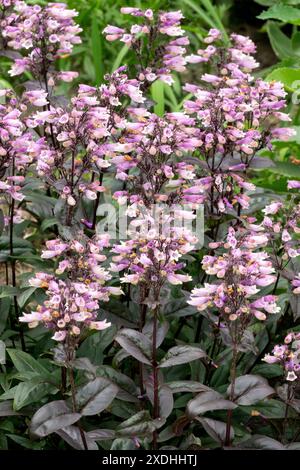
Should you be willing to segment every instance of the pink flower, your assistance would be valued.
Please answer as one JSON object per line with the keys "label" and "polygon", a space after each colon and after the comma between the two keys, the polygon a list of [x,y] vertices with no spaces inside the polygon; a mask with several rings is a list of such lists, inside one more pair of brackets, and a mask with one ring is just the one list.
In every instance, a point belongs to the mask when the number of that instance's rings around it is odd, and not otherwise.
{"label": "pink flower", "polygon": [[288,189],[299,189],[300,187],[300,181],[293,180],[289,180],[288,183]]}

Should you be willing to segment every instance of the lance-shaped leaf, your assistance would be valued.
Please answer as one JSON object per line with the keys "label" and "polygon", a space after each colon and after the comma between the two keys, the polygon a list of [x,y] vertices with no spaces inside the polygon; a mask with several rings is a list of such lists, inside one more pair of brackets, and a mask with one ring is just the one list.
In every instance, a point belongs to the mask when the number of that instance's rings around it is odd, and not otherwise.
{"label": "lance-shaped leaf", "polygon": [[223,398],[223,396],[217,392],[213,391],[208,391],[210,392],[205,392],[201,393],[187,403],[187,416],[191,419],[208,411],[217,410],[226,410],[233,409],[237,407],[237,405],[230,401]]}
{"label": "lance-shaped leaf", "polygon": [[[84,446],[80,429],[76,426],[68,426],[55,432],[72,447],[77,450],[84,450]],[[97,445],[91,437],[86,432],[82,431],[83,435],[84,435],[88,450],[99,450]]]}
{"label": "lance-shaped leaf", "polygon": [[109,406],[115,397],[118,392],[118,387],[107,379],[99,377],[89,382],[78,390],[76,394],[76,403],[80,410],[82,415],[86,416],[98,414]]}
{"label": "lance-shaped leaf", "polygon": [[[270,387],[266,379],[262,377],[255,375],[248,374],[243,376],[238,377],[235,382],[234,393],[234,401],[239,405],[252,405],[261,400],[274,393],[275,393],[274,389]],[[231,384],[227,390],[227,394],[229,397],[231,389]]]}
{"label": "lance-shaped leaf", "polygon": [[148,365],[151,365],[151,349],[152,345],[149,338],[143,334],[137,331],[132,329],[124,328],[116,335],[115,340],[122,346],[124,350],[139,361]]}
{"label": "lance-shaped leaf", "polygon": [[212,389],[199,382],[194,381],[190,381],[186,380],[188,381],[174,381],[170,382],[166,385],[171,389],[172,393],[190,392],[192,393],[208,391],[212,390]]}
{"label": "lance-shaped leaf", "polygon": [[8,400],[9,401],[5,401],[2,403],[0,403],[0,417],[13,416],[22,414],[15,411],[12,406],[12,401]]}
{"label": "lance-shaped leaf", "polygon": [[159,420],[153,420],[150,416],[148,411],[141,411],[136,414],[128,419],[118,426],[116,433],[117,437],[144,436],[151,434],[154,430],[163,425],[165,421],[163,419]]}
{"label": "lance-shaped leaf", "polygon": [[6,362],[6,346],[4,341],[0,340],[0,364],[5,364]]}
{"label": "lance-shaped leaf", "polygon": [[12,349],[6,349],[14,365],[19,372],[26,372],[30,371],[34,372],[38,374],[46,374],[50,372],[35,359],[29,354],[20,350]]}
{"label": "lance-shaped leaf", "polygon": [[[226,423],[216,420],[208,418],[197,417],[196,420],[200,422],[205,430],[211,438],[217,442],[222,444],[225,441],[226,437]],[[232,427],[230,429],[230,440],[234,440],[234,431]]]}
{"label": "lance-shaped leaf", "polygon": [[159,389],[158,395],[159,397],[159,416],[163,418],[167,418],[171,413],[173,409],[174,404],[173,395],[171,389],[166,385],[162,385]]}
{"label": "lance-shaped leaf", "polygon": [[249,449],[247,448],[255,449],[276,450],[285,450],[285,446],[283,444],[276,440],[272,438],[262,435],[253,435],[251,438],[245,441],[241,442],[238,446],[244,449]]}
{"label": "lance-shaped leaf", "polygon": [[72,362],[72,367],[76,369],[85,371],[86,375],[90,376],[94,378],[96,377],[96,374],[97,366],[96,366],[86,357],[78,358],[77,358],[73,361]]}
{"label": "lance-shaped leaf", "polygon": [[65,401],[61,400],[48,403],[39,409],[34,415],[31,421],[30,425],[30,429],[31,433],[35,435],[40,437],[44,437],[48,435],[74,423],[80,419],[81,415],[78,413],[73,413]]}
{"label": "lance-shaped leaf", "polygon": [[36,377],[28,381],[19,383],[16,387],[14,394],[13,408],[17,411],[25,406],[39,401],[45,396],[49,394],[55,394],[58,390],[55,386],[46,381],[43,377]]}
{"label": "lance-shaped leaf", "polygon": [[183,345],[181,346],[176,346],[170,349],[165,356],[161,361],[159,365],[160,368],[166,367],[170,367],[176,365],[182,364],[196,360],[202,358],[206,356],[205,352],[199,348],[187,345]]}
{"label": "lance-shaped leaf", "polygon": [[96,441],[109,440],[114,439],[115,437],[115,431],[110,429],[96,429],[92,431],[89,431],[87,434],[89,438]]}
{"label": "lance-shaped leaf", "polygon": [[120,372],[109,366],[99,366],[96,371],[96,375],[102,377],[106,378],[118,386],[118,391],[117,398],[121,400],[132,402],[140,402],[137,398],[137,388],[133,380],[126,375]]}
{"label": "lance-shaped leaf", "polygon": [[[156,347],[158,348],[162,343],[167,333],[169,328],[169,324],[167,321],[163,321],[158,324],[156,338]],[[153,323],[153,319],[149,319],[146,323],[143,329],[143,334],[145,334],[152,342]]]}

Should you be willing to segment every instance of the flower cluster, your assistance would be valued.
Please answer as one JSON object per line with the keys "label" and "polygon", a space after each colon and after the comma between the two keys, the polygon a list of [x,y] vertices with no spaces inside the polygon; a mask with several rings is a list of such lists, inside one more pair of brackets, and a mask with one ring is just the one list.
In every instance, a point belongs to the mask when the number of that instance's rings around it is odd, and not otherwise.
{"label": "flower cluster", "polygon": [[[277,262],[281,268],[283,263],[287,264],[290,259],[299,256],[300,250],[298,235],[300,232],[299,221],[300,223],[300,204],[295,202],[295,198],[293,198],[285,205],[280,201],[274,201],[263,209],[264,214],[264,218],[261,225],[268,234],[274,248],[275,247]],[[278,254],[281,254],[281,263],[279,263],[279,258]]]}
{"label": "flower cluster", "polygon": [[229,166],[227,171],[225,171],[225,164],[223,164],[220,169],[218,169],[210,176],[199,179],[199,183],[206,195],[206,202],[212,207],[216,207],[219,213],[224,213],[234,209],[237,206],[247,210],[249,207],[250,197],[246,192],[250,192],[255,190],[255,185],[252,183],[245,180],[237,171],[243,171],[245,167],[243,164]]}
{"label": "flower cluster", "polygon": [[[203,41],[209,45],[203,50],[199,50],[197,55],[189,56],[187,60],[192,63],[204,62],[210,64],[213,73],[206,73],[201,76],[202,85],[186,84],[184,88],[188,92],[194,94],[194,100],[185,100],[184,107],[186,113],[196,116],[196,125],[200,130],[199,134],[202,144],[199,149],[204,161],[203,163],[207,173],[214,177],[215,172],[227,174],[228,166],[234,166],[241,172],[245,172],[255,161],[255,155],[262,148],[266,147],[271,148],[271,139],[278,139],[285,140],[295,133],[292,129],[278,127],[279,120],[290,121],[289,116],[279,111],[285,106],[285,92],[281,84],[277,82],[266,82],[260,79],[254,79],[249,72],[258,65],[252,55],[255,51],[255,45],[249,38],[235,34],[231,35],[232,47],[225,47],[221,33],[213,29]],[[232,201],[218,191],[211,191],[211,205],[218,210],[227,206],[231,209]],[[230,179],[228,192],[226,178],[220,174],[218,178],[222,181],[223,188],[222,193],[231,193],[233,185],[237,186],[239,193],[243,193],[243,180],[236,178]],[[247,207],[248,203],[242,194],[240,203],[243,207]]]}
{"label": "flower cluster", "polygon": [[128,182],[129,190],[115,193],[114,198],[124,200],[133,192],[129,199],[132,204],[141,203],[147,205],[157,202],[164,202],[168,204],[181,202],[186,203],[190,202],[199,203],[203,201],[202,188],[197,186],[195,166],[181,161],[176,161],[189,151],[193,151],[200,143],[192,126],[194,121],[181,113],[169,113],[164,119],[141,108],[134,109],[132,108],[127,111],[132,119],[127,124],[122,137],[122,143],[110,144],[109,149],[116,154],[111,159],[117,169],[116,178]]}
{"label": "flower cluster", "polygon": [[277,345],[272,349],[272,354],[268,354],[262,359],[269,364],[279,363],[283,366],[285,374],[286,380],[290,382],[293,382],[300,379],[300,333],[291,332],[285,337],[283,345]]}
{"label": "flower cluster", "polygon": [[[146,87],[158,78],[169,85],[173,83],[173,79],[170,72],[174,71],[181,72],[185,70],[186,61],[184,56],[186,53],[186,47],[189,43],[188,37],[183,36],[184,32],[179,24],[183,18],[181,11],[154,13],[150,8],[145,11],[138,8],[125,7],[121,9],[121,13],[132,15],[133,17],[142,19],[142,23],[138,24],[134,24],[130,27],[130,31],[115,26],[109,25],[103,31],[106,35],[106,39],[109,41],[119,40],[134,50],[139,59],[140,67],[138,78],[143,84]],[[145,49],[147,51],[148,63],[143,63]],[[170,41],[170,37],[177,38]]]}
{"label": "flower cluster", "polygon": [[133,220],[131,230],[129,229],[130,239],[118,245],[114,245],[112,251],[118,255],[112,258],[111,270],[115,272],[127,271],[121,279],[121,283],[130,283],[134,285],[143,283],[150,287],[152,285],[155,291],[157,285],[161,287],[166,281],[175,285],[190,281],[191,277],[189,275],[177,273],[186,265],[179,259],[192,250],[198,239],[185,227],[176,227],[173,222],[176,215],[176,210],[173,216],[165,212],[164,207],[162,207],[159,215],[146,210]]}
{"label": "flower cluster", "polygon": [[200,311],[210,308],[217,309],[224,319],[234,321],[238,319],[242,322],[246,321],[253,316],[260,320],[266,320],[266,313],[276,313],[280,310],[276,303],[276,296],[270,295],[259,297],[253,301],[253,297],[259,295],[260,288],[271,285],[275,280],[274,269],[267,253],[260,249],[266,245],[268,238],[263,234],[250,233],[241,229],[237,232],[231,227],[225,242],[210,243],[210,247],[214,249],[222,247],[225,251],[218,256],[207,255],[203,257],[202,266],[207,275],[214,276],[221,281],[204,285],[204,287],[194,289],[188,303],[196,307]]}
{"label": "flower cluster", "polygon": [[100,330],[105,329],[111,325],[105,321],[97,321],[100,301],[108,302],[110,295],[118,295],[122,294],[121,288],[104,285],[112,278],[109,272],[100,264],[106,260],[106,256],[102,252],[104,248],[109,246],[108,236],[99,236],[89,239],[80,234],[80,240],[73,240],[67,243],[60,239],[51,240],[46,243],[47,249],[42,252],[42,258],[51,259],[63,255],[64,259],[59,262],[55,275],[39,272],[29,282],[30,286],[46,289],[47,300],[33,312],[23,314],[19,321],[28,323],[31,328],[35,327],[42,322],[46,327],[54,331],[53,339],[57,341],[75,342],[86,328]]}
{"label": "flower cluster", "polygon": [[[112,153],[112,145],[110,141],[116,139],[126,124],[126,119],[121,116],[122,97],[140,103],[143,99],[137,80],[129,80],[125,72],[126,67],[121,67],[111,75],[106,77],[110,84],[104,84],[97,88],[85,85],[80,85],[77,95],[71,99],[71,105],[67,107],[51,105],[48,110],[39,111],[32,114],[27,118],[26,123],[29,128],[36,128],[43,127],[47,140],[48,145],[40,152],[37,162],[37,169],[38,175],[46,180],[67,202],[69,206],[75,206],[82,196],[92,200],[97,199],[97,192],[104,192],[104,187],[97,181],[87,181],[90,173],[98,174],[102,172],[109,166]],[[121,150],[122,144],[116,145]]]}
{"label": "flower cluster", "polygon": [[35,139],[32,133],[26,129],[24,121],[24,115],[27,109],[26,105],[23,100],[19,100],[11,90],[4,89],[0,91],[0,96],[4,101],[0,106],[0,172],[1,176],[0,187],[0,193],[11,200],[21,201],[25,198],[22,192],[22,185],[25,180],[26,170],[36,159],[44,145],[44,139]]}
{"label": "flower cluster", "polygon": [[[67,9],[65,4],[61,3],[50,3],[44,7],[37,5],[29,5],[22,1],[16,1],[12,12],[1,23],[3,37],[6,42],[7,46],[17,51],[23,51],[24,55],[14,59],[14,63],[9,74],[13,76],[21,74],[26,71],[29,71],[38,79],[44,76],[46,79],[46,85],[53,86],[55,78],[65,81],[70,81],[79,74],[74,72],[56,72],[51,68],[53,63],[56,59],[64,56],[72,51],[74,45],[80,43],[81,41],[78,35],[82,30],[75,24],[73,18],[79,14],[76,11]],[[46,75],[50,71],[49,77]]]}

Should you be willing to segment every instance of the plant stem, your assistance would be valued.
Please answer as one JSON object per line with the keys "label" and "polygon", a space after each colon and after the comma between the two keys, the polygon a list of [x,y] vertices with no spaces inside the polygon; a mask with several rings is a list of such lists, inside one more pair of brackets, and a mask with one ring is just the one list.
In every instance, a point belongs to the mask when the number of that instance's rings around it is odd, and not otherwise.
{"label": "plant stem", "polygon": [[[71,388],[72,402],[73,412],[77,414],[76,395],[76,390],[74,378],[73,369],[70,367],[68,368],[69,372],[69,377]],[[88,450],[88,448],[86,438],[83,429],[81,428],[80,421],[78,421],[77,424],[81,437],[84,449],[84,450]]]}
{"label": "plant stem", "polygon": [[[11,265],[12,285],[15,289],[17,283],[16,282],[16,263],[14,259],[13,260],[14,254],[14,248],[13,244],[14,232],[14,222],[13,222],[15,206],[15,201],[12,197],[11,202],[10,212],[9,233],[9,251],[11,259]],[[13,298],[15,315],[15,319],[16,323],[20,323],[18,321],[19,316],[18,313],[19,309],[16,295],[14,295]],[[19,324],[19,333],[21,344],[22,350],[26,352],[26,347],[25,343],[24,334],[21,326]],[[12,161],[12,176],[16,175],[15,174],[15,161],[13,156]]]}
{"label": "plant stem", "polygon": [[67,372],[67,369],[64,367],[62,367],[61,370],[61,393],[64,395],[66,391]]}
{"label": "plant stem", "polygon": [[[159,407],[158,380],[157,353],[157,349],[156,345],[157,341],[157,324],[158,308],[160,307],[155,307],[154,311],[153,320],[152,348],[152,362],[153,384],[153,418],[155,419],[159,418]],[[157,432],[156,429],[153,433],[153,450],[157,450]]]}
{"label": "plant stem", "polygon": [[[93,212],[92,229],[93,230],[95,230],[97,214],[97,211],[99,206],[101,193],[98,190],[97,195],[97,197],[95,203]],[[101,172],[99,179],[99,184],[102,185],[103,179],[103,172]]]}
{"label": "plant stem", "polygon": [[[234,341],[233,346],[233,354],[231,367],[230,376],[231,380],[230,399],[232,402],[234,399],[235,383],[236,377],[236,373],[237,355],[238,351],[237,350],[237,345]],[[231,428],[232,414],[232,410],[228,410],[227,413],[226,433],[225,440],[225,445],[230,447],[231,443],[231,439],[230,434]]]}
{"label": "plant stem", "polygon": [[[145,295],[143,287],[140,286],[140,314],[139,331],[142,332],[145,322],[147,309],[147,305],[143,303],[142,303],[144,299]],[[143,372],[143,365],[140,361],[139,364],[139,376],[140,392],[140,396],[143,397],[145,393],[144,385]]]}
{"label": "plant stem", "polygon": [[292,398],[293,393],[291,393],[292,391],[290,385],[288,385],[287,398],[285,410],[285,413],[283,423],[282,434],[281,441],[284,442],[285,440],[286,433],[288,422],[289,403]]}
{"label": "plant stem", "polygon": [[277,292],[276,291],[280,278],[280,272],[278,272],[276,280],[272,291],[272,295],[273,295]]}

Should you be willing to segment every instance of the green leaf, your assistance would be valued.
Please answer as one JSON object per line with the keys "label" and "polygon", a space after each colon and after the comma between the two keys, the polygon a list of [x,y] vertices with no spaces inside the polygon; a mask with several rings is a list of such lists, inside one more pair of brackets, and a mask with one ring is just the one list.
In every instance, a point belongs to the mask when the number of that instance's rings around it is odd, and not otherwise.
{"label": "green leaf", "polygon": [[278,377],[282,376],[283,370],[282,372],[282,368],[283,367],[278,364],[257,364],[252,370],[253,374],[256,375],[260,375],[269,379],[271,378]]}
{"label": "green leaf", "polygon": [[31,421],[30,426],[30,431],[35,435],[39,437],[44,437],[76,422],[80,419],[81,415],[78,413],[73,413],[70,409],[65,401],[61,400],[48,403],[40,408],[34,415]]}
{"label": "green leaf", "polygon": [[120,66],[123,62],[123,61],[129,50],[128,46],[125,44],[119,52],[112,66],[111,72],[113,72],[120,67]]}
{"label": "green leaf", "polygon": [[19,289],[15,287],[11,286],[1,286],[0,296],[0,300],[1,299],[8,297],[13,297],[19,293]]}
{"label": "green leaf", "polygon": [[104,355],[104,350],[114,341],[114,337],[117,329],[114,325],[102,331],[93,332],[83,341],[78,351],[77,356],[80,357],[88,357],[92,363],[97,364],[102,364]]}
{"label": "green leaf", "polygon": [[300,81],[300,69],[298,69],[287,67],[282,67],[272,71],[266,78],[267,81],[271,81],[273,80],[282,82],[287,91],[291,92],[295,91],[299,89]]}
{"label": "green leaf", "polygon": [[300,167],[291,163],[287,162],[276,162],[276,166],[269,169],[274,173],[278,173],[282,175],[286,176],[290,178],[299,178],[300,180]]}
{"label": "green leaf", "polygon": [[5,297],[7,298],[1,298],[0,301],[0,335],[5,330],[7,321],[9,314],[11,303],[11,298],[9,297]]}
{"label": "green leaf", "polygon": [[217,27],[215,23],[205,11],[199,7],[199,5],[195,1],[191,0],[182,0],[182,3],[187,5],[188,7],[196,12],[198,17],[202,19],[208,26],[212,28],[216,28]]}
{"label": "green leaf", "polygon": [[153,100],[156,104],[154,106],[154,113],[161,117],[164,115],[165,104],[164,103],[164,84],[161,80],[157,80],[152,83],[151,88],[151,95]]}
{"label": "green leaf", "polygon": [[93,61],[95,70],[95,85],[99,85],[103,79],[104,74],[103,63],[103,44],[102,46],[103,39],[100,32],[97,17],[96,15],[93,15],[92,18],[91,32],[92,50]]}
{"label": "green leaf", "polygon": [[[151,418],[148,411],[143,410],[126,420],[121,424],[117,427],[116,432],[117,436],[122,437],[128,437],[135,436],[139,437],[146,436],[150,434],[159,427],[159,423]],[[163,425],[163,419],[162,422]]]}
{"label": "green leaf", "polygon": [[[262,377],[255,375],[248,374],[238,377],[235,382],[234,391],[234,401],[239,405],[252,405],[274,393],[275,393],[274,389],[270,387],[266,379]],[[227,390],[228,397],[231,393],[231,384]]]}
{"label": "green leaf", "polygon": [[17,385],[7,390],[2,394],[0,396],[0,400],[13,400],[14,398],[15,393],[17,388]]}
{"label": "green leaf", "polygon": [[41,450],[43,445],[43,443],[35,442],[31,441],[28,439],[24,437],[14,434],[7,434],[7,438],[8,437],[21,446],[28,449]]}
{"label": "green leaf", "polygon": [[114,399],[118,392],[118,387],[106,379],[99,377],[91,381],[77,391],[76,396],[76,402],[81,410],[81,414],[84,416],[94,415],[99,413],[108,407]]}
{"label": "green leaf", "polygon": [[277,4],[272,6],[266,11],[262,12],[257,18],[264,20],[273,19],[279,20],[286,23],[296,24],[300,24],[300,9],[287,5]]}
{"label": "green leaf", "polygon": [[26,305],[30,299],[33,293],[36,291],[37,287],[30,287],[24,290],[17,296],[18,304],[21,309],[26,306]]}
{"label": "green leaf", "polygon": [[6,349],[14,365],[19,372],[35,372],[38,374],[47,374],[50,372],[28,353],[19,350],[11,349]]}
{"label": "green leaf", "polygon": [[173,299],[166,303],[163,310],[164,315],[168,318],[178,318],[184,316],[188,316],[193,315],[197,313],[197,309],[193,306],[187,305],[185,296],[177,299]]}
{"label": "green leaf", "polygon": [[29,404],[37,402],[41,400],[46,395],[54,393],[58,391],[56,387],[51,384],[40,378],[35,378],[29,381],[19,383],[16,388],[14,393],[14,397],[13,408],[17,411]]}
{"label": "green leaf", "polygon": [[292,5],[298,5],[300,4],[300,0],[255,0],[255,2],[263,6],[271,6],[277,3]]}
{"label": "green leaf", "polygon": [[152,345],[150,340],[148,337],[137,331],[132,329],[124,328],[116,335],[115,339],[122,347],[127,352],[141,362],[148,365],[151,365],[151,349]]}
{"label": "green leaf", "polygon": [[56,217],[52,217],[50,218],[44,219],[40,227],[42,231],[46,231],[48,228],[53,226],[58,225],[59,222]]}
{"label": "green leaf", "polygon": [[284,59],[288,57],[294,57],[294,51],[292,47],[291,40],[282,32],[277,24],[273,22],[267,22],[267,30],[272,47],[275,53],[279,58]]}
{"label": "green leaf", "polygon": [[187,414],[190,419],[194,419],[198,415],[202,414],[208,411],[217,410],[230,410],[234,409],[238,406],[230,401],[224,399],[222,395],[217,392],[213,391],[209,391],[207,392],[203,392],[198,395],[193,399],[188,402],[187,407]]}
{"label": "green leaf", "polygon": [[182,364],[206,357],[206,353],[199,348],[187,345],[181,346],[176,346],[172,348],[168,351],[166,355],[161,361],[159,365],[160,368],[169,367],[176,365]]}
{"label": "green leaf", "polygon": [[300,32],[295,32],[292,37],[292,47],[296,55],[297,54],[299,57],[300,53]]}
{"label": "green leaf", "polygon": [[[255,405],[255,411],[262,415],[264,417],[270,419],[284,419],[286,411],[286,404],[281,401],[273,399],[267,399],[269,400],[264,400],[256,404]],[[253,405],[248,406],[243,406],[243,412],[247,412],[251,417],[253,410]],[[289,416],[292,412],[291,408],[289,410]],[[291,405],[292,407],[292,402]]]}

